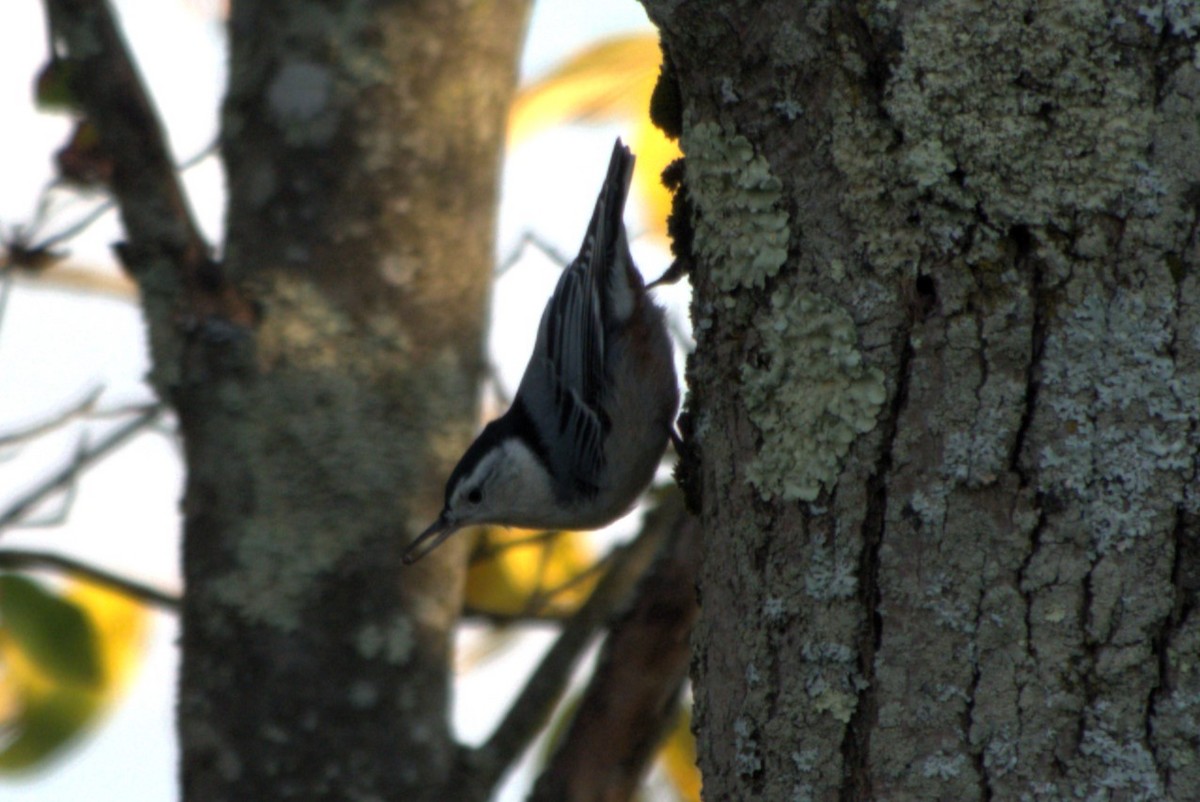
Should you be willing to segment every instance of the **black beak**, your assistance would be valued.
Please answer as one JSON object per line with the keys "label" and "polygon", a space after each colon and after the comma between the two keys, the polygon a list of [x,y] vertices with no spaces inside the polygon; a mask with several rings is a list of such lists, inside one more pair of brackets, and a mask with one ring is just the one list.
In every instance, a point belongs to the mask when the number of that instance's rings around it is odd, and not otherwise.
{"label": "black beak", "polygon": [[403,553],[402,560],[407,566],[416,562],[436,548],[447,538],[458,530],[459,526],[449,521],[443,511],[435,522],[417,536]]}

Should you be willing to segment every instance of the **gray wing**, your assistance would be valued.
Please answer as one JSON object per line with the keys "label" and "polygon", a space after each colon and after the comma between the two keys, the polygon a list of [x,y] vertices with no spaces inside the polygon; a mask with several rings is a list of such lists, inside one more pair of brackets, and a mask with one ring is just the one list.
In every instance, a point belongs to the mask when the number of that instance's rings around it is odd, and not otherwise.
{"label": "gray wing", "polygon": [[605,375],[610,273],[616,264],[623,213],[634,163],[633,155],[618,139],[579,255],[562,274],[542,316],[534,352],[518,391],[540,436],[544,455],[562,493],[593,495],[599,488],[599,480],[604,464],[604,440],[611,426],[602,405],[606,379]]}

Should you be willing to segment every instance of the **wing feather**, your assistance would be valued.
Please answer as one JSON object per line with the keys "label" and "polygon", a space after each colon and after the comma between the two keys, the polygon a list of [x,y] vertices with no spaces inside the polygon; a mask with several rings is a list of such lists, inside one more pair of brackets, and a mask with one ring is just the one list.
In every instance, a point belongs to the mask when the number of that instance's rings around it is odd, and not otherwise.
{"label": "wing feather", "polygon": [[534,353],[518,391],[540,433],[551,473],[560,480],[560,493],[596,493],[604,463],[604,442],[611,424],[603,410],[607,342],[608,294],[622,232],[622,218],[635,158],[618,138],[607,173],[578,257],[564,270],[542,316]]}

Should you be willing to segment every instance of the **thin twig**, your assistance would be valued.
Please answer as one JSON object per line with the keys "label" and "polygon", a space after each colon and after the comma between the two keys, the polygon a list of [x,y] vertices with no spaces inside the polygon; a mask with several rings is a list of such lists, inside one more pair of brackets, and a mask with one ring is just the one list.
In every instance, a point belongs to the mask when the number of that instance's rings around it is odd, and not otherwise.
{"label": "thin twig", "polygon": [[103,386],[98,385],[93,388],[79,401],[73,404],[66,409],[45,420],[9,434],[0,435],[0,448],[7,448],[31,440],[58,429],[70,422],[91,412],[103,391]]}
{"label": "thin twig", "polygon": [[[70,477],[65,486],[65,492],[60,500],[56,511],[35,520],[27,518],[20,522],[23,528],[51,528],[61,525],[66,519],[77,497],[80,474],[77,472]],[[88,433],[84,431],[76,443],[72,464],[76,463],[87,450],[89,443]]]}
{"label": "thin twig", "polygon": [[566,622],[557,640],[544,657],[490,738],[478,748],[460,747],[457,761],[458,767],[452,774],[456,797],[461,800],[486,799],[498,780],[544,726],[565,689],[575,665],[590,642],[594,633],[627,599],[638,579],[646,570],[667,532],[663,527],[646,527],[633,541],[615,550],[611,566],[583,606]]}
{"label": "thin twig", "polygon": [[72,461],[11,504],[0,516],[0,532],[12,525],[18,524],[27,513],[45,498],[64,487],[68,487],[78,474],[110,453],[125,442],[155,422],[165,409],[162,405],[156,405],[114,431],[95,445],[81,450]]}
{"label": "thin twig", "polygon": [[2,328],[8,301],[12,286],[13,279],[11,268],[3,267],[0,270],[0,328]]}
{"label": "thin twig", "polygon": [[0,568],[12,569],[23,568],[43,568],[64,572],[105,586],[139,601],[154,605],[171,612],[177,612],[180,606],[180,596],[115,574],[62,555],[46,552],[18,549],[0,549]]}
{"label": "thin twig", "polygon": [[542,252],[549,259],[560,268],[564,268],[572,261],[548,242],[532,231],[525,231],[519,241],[497,267],[494,272],[494,278],[500,278],[521,260],[527,247],[531,246]]}
{"label": "thin twig", "polygon": [[515,626],[558,626],[569,619],[573,612],[567,611],[543,610],[530,612],[524,611],[513,613],[501,613],[493,610],[476,607],[470,604],[465,604],[459,617],[463,620],[477,622],[499,628]]}
{"label": "thin twig", "polygon": [[[42,249],[47,249],[71,239],[81,234],[109,211],[116,209],[116,201],[110,196],[103,201],[80,219],[63,230],[47,237],[35,247]],[[193,168],[217,150],[218,142],[214,140],[194,155],[177,165],[176,170],[182,174]],[[56,177],[50,181],[43,193],[43,197],[48,196],[48,191],[65,183],[64,178]],[[38,215],[35,219],[35,226],[39,225],[44,214],[40,203]]]}

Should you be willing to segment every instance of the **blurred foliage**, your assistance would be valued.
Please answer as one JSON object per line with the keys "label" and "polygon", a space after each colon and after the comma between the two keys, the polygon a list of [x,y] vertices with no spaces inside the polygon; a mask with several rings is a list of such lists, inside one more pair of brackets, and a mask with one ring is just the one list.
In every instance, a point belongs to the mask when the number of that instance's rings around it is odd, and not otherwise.
{"label": "blurred foliage", "polygon": [[38,769],[96,722],[105,708],[126,685],[140,657],[147,616],[146,608],[124,596],[84,580],[67,583],[61,592],[20,573],[0,573],[0,773],[14,773]]}
{"label": "blurred foliage", "polygon": [[465,606],[473,613],[501,620],[512,618],[535,617],[560,618],[570,614],[583,603],[594,587],[597,576],[594,551],[585,537],[573,532],[538,533],[527,530],[492,527],[485,530],[472,557],[467,576]]}
{"label": "blurred foliage", "polygon": [[555,125],[575,123],[619,122],[629,130],[628,143],[639,161],[632,183],[642,202],[640,227],[631,235],[648,234],[664,245],[667,239],[666,221],[671,209],[671,195],[661,182],[662,171],[681,154],[676,144],[667,138],[651,121],[648,111],[658,75],[661,58],[657,37],[654,33],[638,33],[606,39],[587,47],[539,79],[521,87],[514,101],[509,120],[509,146]]}
{"label": "blurred foliage", "polygon": [[681,704],[676,721],[667,735],[659,752],[658,765],[668,779],[681,800],[700,802],[701,776],[696,761],[696,749],[695,738],[691,730],[691,707]]}
{"label": "blurred foliage", "polygon": [[77,63],[64,59],[53,57],[48,60],[36,77],[34,84],[34,103],[37,109],[44,113],[66,113],[73,114],[81,110],[81,105],[71,88],[71,84],[78,71]]}

